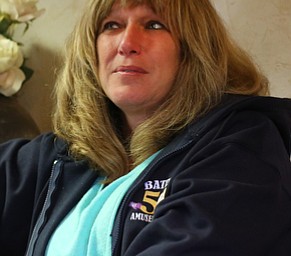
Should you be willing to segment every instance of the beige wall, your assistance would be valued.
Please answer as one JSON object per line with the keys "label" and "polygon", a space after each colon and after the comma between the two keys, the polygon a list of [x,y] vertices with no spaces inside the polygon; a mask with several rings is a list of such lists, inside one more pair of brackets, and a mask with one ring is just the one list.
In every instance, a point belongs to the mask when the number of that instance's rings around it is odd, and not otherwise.
{"label": "beige wall", "polygon": [[24,43],[24,53],[27,58],[28,56],[27,65],[35,71],[31,79],[24,84],[23,87],[19,93],[19,101],[24,108],[30,112],[41,131],[47,131],[51,129],[50,117],[52,105],[51,100],[51,95],[56,75],[56,69],[62,65],[62,50],[65,40],[72,29],[77,19],[80,14],[85,1],[75,0],[39,0],[38,9],[45,8],[46,12],[40,17],[34,21],[29,29],[19,40]]}
{"label": "beige wall", "polygon": [[[287,97],[291,98],[291,0],[212,0],[223,17],[233,35],[242,46],[251,54],[267,75],[271,82],[271,92],[273,96]],[[25,45],[24,50],[26,55],[29,59],[27,65],[35,70],[35,75],[25,84],[19,94],[19,100],[24,107],[29,111],[42,131],[50,130],[50,115],[51,105],[50,96],[55,79],[55,69],[62,64],[61,58],[63,42],[73,27],[80,13],[83,6],[86,1],[74,0],[39,0],[39,8],[46,8],[46,13],[41,17],[35,20],[28,32],[20,39]]]}
{"label": "beige wall", "polygon": [[228,26],[230,31],[234,37],[253,57],[268,77],[271,84],[271,92],[273,96],[287,97],[291,98],[291,0],[213,0]]}

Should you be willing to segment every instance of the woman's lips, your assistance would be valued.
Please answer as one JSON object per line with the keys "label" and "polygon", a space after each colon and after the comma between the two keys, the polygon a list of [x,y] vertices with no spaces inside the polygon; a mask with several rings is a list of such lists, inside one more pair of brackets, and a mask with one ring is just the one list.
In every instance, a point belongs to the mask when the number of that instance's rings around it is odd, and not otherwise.
{"label": "woman's lips", "polygon": [[135,73],[142,74],[147,74],[148,72],[142,68],[137,66],[119,66],[118,68],[114,70],[114,73],[118,73],[133,74],[137,74]]}

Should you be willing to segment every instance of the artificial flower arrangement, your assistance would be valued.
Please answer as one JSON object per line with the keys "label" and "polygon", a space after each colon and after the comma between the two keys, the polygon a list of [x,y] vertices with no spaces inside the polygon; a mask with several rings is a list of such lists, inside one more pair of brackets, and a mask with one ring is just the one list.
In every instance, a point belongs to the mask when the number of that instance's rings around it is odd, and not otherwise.
{"label": "artificial flower arrangement", "polygon": [[21,48],[21,44],[13,39],[15,28],[20,25],[24,25],[24,32],[26,32],[31,22],[38,17],[44,12],[44,9],[40,10],[37,9],[37,4],[38,0],[0,0],[0,94],[9,97],[19,91],[23,83],[30,78],[33,72],[31,69],[25,66],[25,60]]}

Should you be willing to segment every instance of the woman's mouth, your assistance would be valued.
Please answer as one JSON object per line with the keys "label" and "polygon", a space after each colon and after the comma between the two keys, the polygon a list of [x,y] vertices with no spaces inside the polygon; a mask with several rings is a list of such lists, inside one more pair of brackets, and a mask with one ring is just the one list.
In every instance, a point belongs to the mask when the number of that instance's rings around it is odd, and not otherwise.
{"label": "woman's mouth", "polygon": [[114,70],[114,73],[118,73],[133,74],[147,74],[148,72],[142,68],[137,66],[119,66],[118,68]]}

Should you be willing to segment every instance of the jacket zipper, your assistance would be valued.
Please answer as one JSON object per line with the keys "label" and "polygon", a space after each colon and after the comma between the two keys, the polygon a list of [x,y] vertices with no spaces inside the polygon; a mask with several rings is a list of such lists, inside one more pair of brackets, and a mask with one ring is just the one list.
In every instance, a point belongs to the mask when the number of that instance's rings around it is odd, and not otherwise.
{"label": "jacket zipper", "polygon": [[[149,167],[147,171],[143,173],[141,177],[139,178],[139,182],[134,184],[128,192],[123,199],[120,204],[121,207],[116,219],[116,226],[115,233],[113,237],[114,243],[113,241],[112,252],[112,256],[116,256],[121,255],[117,252],[118,244],[120,243],[121,235],[120,237],[121,224],[125,214],[124,215],[125,207],[126,203],[131,196],[135,191],[136,189],[145,178],[149,176],[153,169],[159,164],[169,157],[183,150],[193,143],[193,141],[196,139],[192,139],[185,144],[179,148],[166,154],[161,156],[155,160],[154,161]],[[199,134],[196,134],[195,137],[198,138]]]}
{"label": "jacket zipper", "polygon": [[50,207],[51,203],[51,197],[56,187],[56,185],[60,172],[55,170],[60,170],[61,161],[59,160],[55,160],[53,164],[51,172],[49,181],[48,190],[46,196],[41,212],[35,225],[30,239],[27,251],[25,255],[28,256],[33,256],[33,254],[35,247],[36,242],[41,231],[45,223],[46,219],[46,215],[47,211]]}

